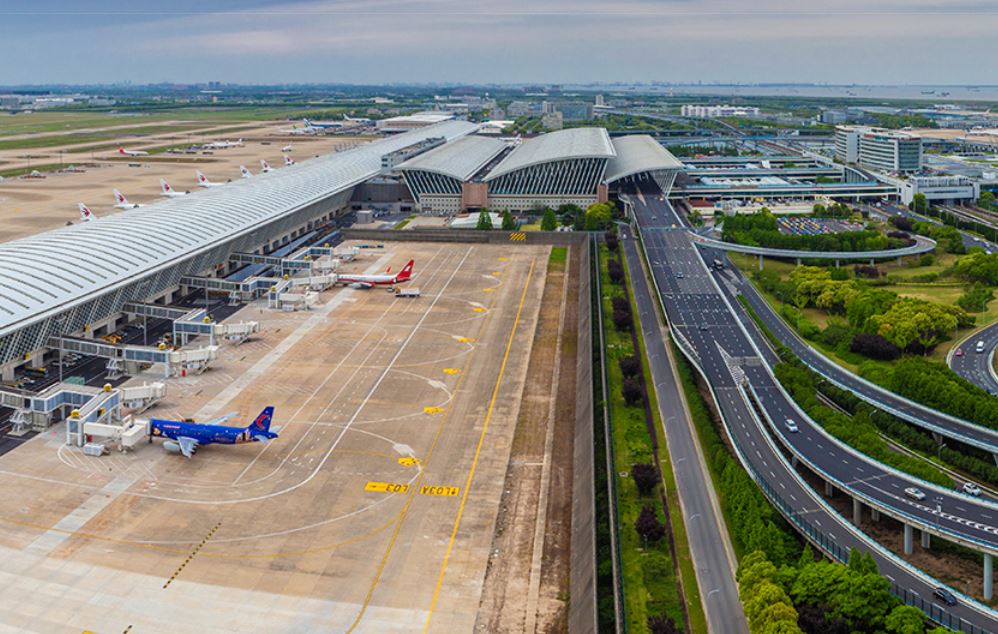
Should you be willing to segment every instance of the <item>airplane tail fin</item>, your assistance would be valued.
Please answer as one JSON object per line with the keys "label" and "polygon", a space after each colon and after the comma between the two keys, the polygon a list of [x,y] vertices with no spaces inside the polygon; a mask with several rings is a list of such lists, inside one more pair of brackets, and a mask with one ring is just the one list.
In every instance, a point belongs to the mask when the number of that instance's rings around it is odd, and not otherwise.
{"label": "airplane tail fin", "polygon": [[119,154],[124,155],[126,155],[126,152],[122,146],[119,146],[117,150]]}
{"label": "airplane tail fin", "polygon": [[240,165],[240,170],[242,178],[248,178],[252,177],[252,175],[250,171],[244,165]]}
{"label": "airplane tail fin", "polygon": [[172,193],[172,189],[165,179],[160,179],[161,188],[163,193],[166,194]]}
{"label": "airplane tail fin", "polygon": [[93,213],[90,210],[85,204],[81,202],[78,205],[80,216],[81,221],[87,222],[93,219],[94,217]]}
{"label": "airplane tail fin", "polygon": [[414,260],[409,260],[408,262],[400,271],[395,277],[395,281],[398,282],[408,281],[411,277],[414,264]]}
{"label": "airplane tail fin", "polygon": [[266,160],[262,159],[260,161],[261,169],[266,171],[270,170],[270,167]]}
{"label": "airplane tail fin", "polygon": [[119,190],[115,189],[113,191],[116,203],[121,204],[127,204],[127,200],[123,194]]}
{"label": "airplane tail fin", "polygon": [[284,158],[285,160],[285,165],[288,166],[294,165],[295,163],[294,159],[287,155],[286,154]]}
{"label": "airplane tail fin", "polygon": [[248,425],[247,430],[252,433],[256,433],[269,432],[273,416],[274,410],[274,406],[266,406],[260,413],[252,423]]}
{"label": "airplane tail fin", "polygon": [[208,179],[206,177],[200,170],[196,170],[196,174],[197,180],[199,184],[206,184],[208,183]]}

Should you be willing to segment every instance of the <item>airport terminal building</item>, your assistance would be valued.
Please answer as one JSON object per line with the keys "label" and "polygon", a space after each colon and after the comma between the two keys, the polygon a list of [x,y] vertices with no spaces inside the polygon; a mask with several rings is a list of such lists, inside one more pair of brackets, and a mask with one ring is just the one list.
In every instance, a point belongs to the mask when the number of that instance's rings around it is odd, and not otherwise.
{"label": "airport terminal building", "polygon": [[572,128],[549,133],[517,143],[486,137],[470,136],[419,155],[397,166],[423,214],[446,215],[482,208],[505,209],[518,213],[565,204],[573,204],[583,207],[606,201],[612,189],[629,180],[653,178],[668,192],[682,164],[649,135],[638,135],[611,139],[604,128]]}
{"label": "airport terminal building", "polygon": [[383,157],[434,138],[452,141],[475,132],[477,125],[462,121],[449,121],[390,137],[351,150],[325,156],[246,180],[237,181],[188,196],[174,198],[100,219],[0,244],[0,378],[11,380],[17,367],[41,362],[50,338],[76,334],[90,339],[113,331],[124,318],[125,303],[170,303],[185,276],[222,278],[245,264],[233,258],[237,254],[265,254],[329,222],[347,207],[355,187],[381,173]]}

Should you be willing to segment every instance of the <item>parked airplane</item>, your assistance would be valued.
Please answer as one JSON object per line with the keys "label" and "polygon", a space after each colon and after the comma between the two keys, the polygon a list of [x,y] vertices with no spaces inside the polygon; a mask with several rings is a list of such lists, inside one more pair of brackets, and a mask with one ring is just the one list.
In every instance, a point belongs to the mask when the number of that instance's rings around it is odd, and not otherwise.
{"label": "parked airplane", "polygon": [[286,167],[289,166],[295,165],[295,161],[292,157],[288,155],[284,155],[284,162]]}
{"label": "parked airplane", "polygon": [[338,275],[337,284],[342,284],[352,288],[367,289],[377,286],[382,286],[393,285],[410,281],[414,264],[414,260],[410,260],[396,275],[390,275],[390,267],[385,274],[365,275]]}
{"label": "parked airplane", "polygon": [[263,173],[267,173],[273,171],[273,169],[266,160],[262,159],[260,160],[261,168],[261,172]]}
{"label": "parked airplane", "polygon": [[241,177],[245,179],[247,178],[251,178],[254,176],[253,175],[244,165],[240,165],[240,169]]}
{"label": "parked airplane", "polygon": [[190,459],[195,453],[200,445],[216,444],[239,444],[251,442],[266,442],[277,438],[280,427],[270,428],[274,411],[274,406],[266,406],[253,422],[245,427],[232,427],[221,425],[236,414],[230,414],[206,423],[198,423],[191,420],[178,421],[158,419],[151,419],[149,423],[150,443],[153,437],[169,438],[163,444],[163,448],[172,453],[180,453]]}
{"label": "parked airplane", "polygon": [[178,197],[182,196],[187,195],[188,192],[178,192],[172,189],[172,188],[165,180],[161,178],[160,181],[162,191],[162,195],[169,197]]}
{"label": "parked airplane", "polygon": [[115,189],[113,191],[115,199],[114,207],[122,209],[129,209],[138,208],[144,205],[130,203],[124,195],[119,191],[120,190]]}
{"label": "parked airplane", "polygon": [[216,187],[224,185],[224,183],[214,183],[210,182],[204,174],[199,170],[196,171],[197,179],[197,184],[202,187]]}
{"label": "parked airplane", "polygon": [[368,118],[354,118],[344,115],[344,120],[351,122],[359,123],[363,125],[368,125],[372,123],[372,120]]}
{"label": "parked airplane", "polygon": [[293,148],[292,147],[292,142],[288,142],[290,143],[282,148],[282,152],[287,153],[292,152]]}
{"label": "parked airplane", "polygon": [[215,141],[202,145],[202,149],[227,149],[233,147],[240,147],[244,145],[242,137],[236,141],[222,140],[224,141]]}
{"label": "parked airplane", "polygon": [[307,127],[299,128],[296,126],[294,126],[290,129],[285,129],[280,132],[296,136],[307,135],[314,135],[320,132],[318,128]]}
{"label": "parked airplane", "polygon": [[303,119],[303,123],[306,129],[310,128],[321,131],[327,129],[341,128],[344,124],[341,122],[313,122],[307,119]]}
{"label": "parked airplane", "polygon": [[144,151],[134,150],[127,150],[119,145],[118,152],[120,155],[133,157],[144,156],[148,156],[148,152]]}
{"label": "parked airplane", "polygon": [[80,221],[85,222],[89,222],[98,219],[85,204],[81,202],[78,206],[80,214]]}

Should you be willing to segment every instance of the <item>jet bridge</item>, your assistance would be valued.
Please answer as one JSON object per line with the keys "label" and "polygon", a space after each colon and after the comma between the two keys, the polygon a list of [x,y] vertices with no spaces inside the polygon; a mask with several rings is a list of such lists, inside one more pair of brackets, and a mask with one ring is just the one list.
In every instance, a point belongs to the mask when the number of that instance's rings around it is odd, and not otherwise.
{"label": "jet bridge", "polygon": [[166,396],[166,386],[161,381],[138,386],[113,388],[108,384],[103,387],[58,383],[51,386],[37,395],[10,388],[0,389],[0,404],[15,410],[11,420],[13,424],[13,434],[22,433],[29,428],[43,430],[56,421],[56,412],[66,413],[64,409],[71,409],[67,421],[75,418],[77,425],[67,425],[67,444],[74,438],[78,440],[83,436],[81,424],[116,419],[122,405],[139,413]]}
{"label": "jet bridge", "polygon": [[161,364],[164,368],[164,377],[192,372],[203,372],[218,356],[218,346],[212,345],[186,350],[174,350],[165,346],[156,347],[127,344],[113,344],[75,337],[49,337],[48,348],[108,359],[109,368],[120,369],[120,363],[125,362],[125,373],[133,375],[138,374],[138,366],[145,364]]}

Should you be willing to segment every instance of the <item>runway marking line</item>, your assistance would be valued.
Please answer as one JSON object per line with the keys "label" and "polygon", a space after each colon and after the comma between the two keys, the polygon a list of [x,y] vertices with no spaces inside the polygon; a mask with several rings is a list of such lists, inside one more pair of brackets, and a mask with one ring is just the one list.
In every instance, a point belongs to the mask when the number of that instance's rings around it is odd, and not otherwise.
{"label": "runway marking line", "polygon": [[419,494],[424,495],[443,497],[457,497],[461,487],[449,486],[424,485],[420,487]]}
{"label": "runway marking line", "polygon": [[222,525],[220,520],[208,533],[187,557],[184,561],[163,585],[163,589],[165,590],[194,558],[198,553],[206,544],[219,528]]}
{"label": "runway marking line", "polygon": [[423,630],[424,634],[428,631],[435,607],[437,603],[445,574],[461,522],[473,479],[492,415],[494,411],[502,381],[520,321],[523,308],[536,262],[534,257],[527,274],[527,279],[523,289],[511,332],[507,341],[503,357],[484,420],[482,428],[465,485],[439,574]]}
{"label": "runway marking line", "polygon": [[404,483],[393,483],[385,482],[369,481],[365,486],[365,491],[372,492],[403,493],[407,492],[409,488],[409,485]]}

